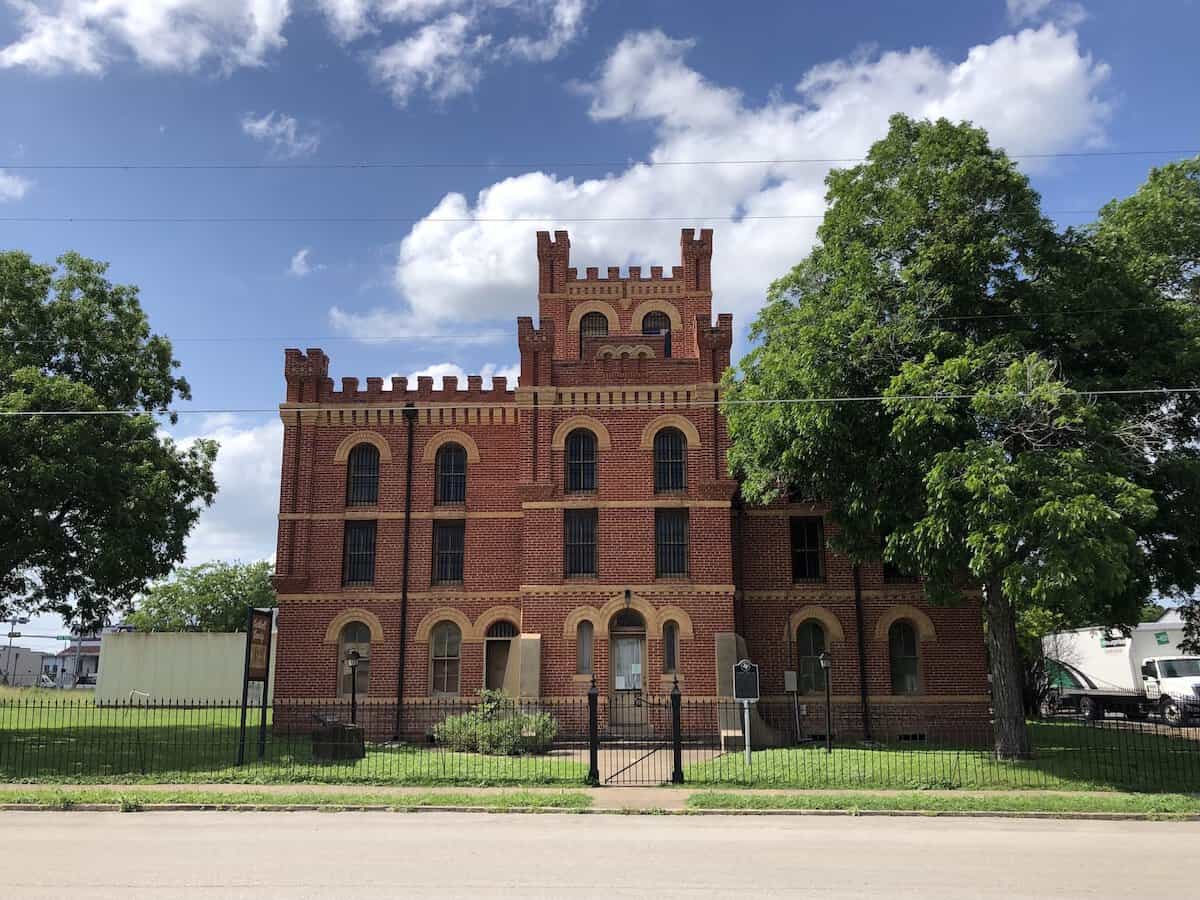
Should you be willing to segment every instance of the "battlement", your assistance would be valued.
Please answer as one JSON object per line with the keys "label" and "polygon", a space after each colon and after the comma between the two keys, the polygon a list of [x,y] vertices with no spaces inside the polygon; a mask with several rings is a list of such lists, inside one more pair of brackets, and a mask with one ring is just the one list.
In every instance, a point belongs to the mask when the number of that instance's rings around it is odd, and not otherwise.
{"label": "battlement", "polygon": [[508,403],[515,399],[515,385],[510,389],[505,376],[493,376],[490,388],[484,388],[482,375],[469,375],[465,386],[460,387],[457,376],[445,376],[441,390],[434,389],[434,379],[429,376],[419,376],[414,387],[406,376],[393,376],[386,391],[383,377],[367,377],[365,390],[361,388],[358,377],[344,377],[340,379],[340,389],[336,389],[334,380],[328,376],[329,357],[319,348],[310,348],[306,353],[296,349],[285,349],[285,373],[288,403],[387,403],[401,406],[408,402],[459,404],[478,403]]}
{"label": "battlement", "polygon": [[614,297],[668,296],[711,291],[711,259],[713,243],[713,229],[701,229],[697,239],[696,229],[684,228],[681,232],[681,265],[671,267],[670,276],[664,276],[664,266],[649,266],[649,276],[643,274],[643,266],[628,266],[627,275],[622,276],[620,266],[607,267],[605,276],[601,277],[599,267],[586,267],[581,279],[578,268],[570,266],[570,243],[568,231],[555,231],[552,239],[548,231],[537,231],[537,249],[539,265],[539,294],[566,294],[571,296]]}

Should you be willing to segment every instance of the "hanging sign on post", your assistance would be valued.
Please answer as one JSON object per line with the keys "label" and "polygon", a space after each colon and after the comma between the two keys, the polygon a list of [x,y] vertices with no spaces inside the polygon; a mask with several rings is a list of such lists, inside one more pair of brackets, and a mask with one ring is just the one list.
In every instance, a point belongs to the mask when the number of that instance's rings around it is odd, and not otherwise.
{"label": "hanging sign on post", "polygon": [[745,763],[748,770],[751,764],[750,705],[760,699],[759,666],[744,658],[733,666],[734,694],[735,700],[742,705]]}
{"label": "hanging sign on post", "polygon": [[261,715],[258,746],[260,759],[265,755],[265,745],[267,721],[267,705],[269,693],[270,664],[274,610],[262,610],[251,607],[247,611],[246,642],[240,726],[237,756],[237,766],[244,764],[247,711],[252,695],[261,709]]}

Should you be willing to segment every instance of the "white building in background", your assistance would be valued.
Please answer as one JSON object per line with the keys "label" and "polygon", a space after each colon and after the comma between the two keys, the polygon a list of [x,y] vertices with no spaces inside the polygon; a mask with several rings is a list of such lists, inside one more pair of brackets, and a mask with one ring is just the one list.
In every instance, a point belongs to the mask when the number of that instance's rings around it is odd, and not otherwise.
{"label": "white building in background", "polygon": [[1,645],[0,650],[0,684],[22,687],[36,686],[39,682],[43,669],[44,659],[50,655],[24,647]]}

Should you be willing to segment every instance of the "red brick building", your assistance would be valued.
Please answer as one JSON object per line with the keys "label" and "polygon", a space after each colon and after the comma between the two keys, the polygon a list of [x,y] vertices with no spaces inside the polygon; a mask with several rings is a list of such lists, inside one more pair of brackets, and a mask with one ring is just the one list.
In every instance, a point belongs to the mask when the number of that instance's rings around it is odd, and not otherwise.
{"label": "red brick building", "polygon": [[[677,680],[685,697],[729,696],[729,665],[744,654],[761,664],[763,696],[784,696],[793,676],[810,716],[823,715],[824,682],[817,656],[831,654],[830,687],[841,722],[861,722],[864,693],[873,710],[906,710],[922,722],[987,720],[988,703],[980,613],[975,601],[948,609],[928,606],[918,581],[890,578],[879,566],[862,566],[857,582],[849,562],[826,548],[832,528],[818,503],[744,507],[726,465],[727,430],[716,405],[733,338],[731,315],[712,316],[711,231],[683,230],[679,267],[583,272],[571,268],[567,232],[537,233],[538,319],[519,317],[520,385],[448,377],[439,391],[430,379],[343,379],[336,389],[321,349],[286,350],[283,460],[276,584],[280,601],[276,703],[345,697],[355,676],[363,703],[395,704],[398,692],[401,632],[406,632],[402,693],[406,709],[439,697],[473,697],[485,686],[548,703],[585,694],[594,675],[604,697],[666,693]],[[343,661],[352,648],[368,659],[353,677]]]}

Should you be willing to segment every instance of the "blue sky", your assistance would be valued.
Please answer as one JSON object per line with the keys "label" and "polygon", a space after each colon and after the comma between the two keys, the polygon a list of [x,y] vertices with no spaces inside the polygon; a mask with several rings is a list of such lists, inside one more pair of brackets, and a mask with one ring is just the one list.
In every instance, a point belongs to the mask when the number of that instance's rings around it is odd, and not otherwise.
{"label": "blue sky", "polygon": [[[649,166],[661,161],[854,157],[882,134],[892,111],[972,119],[1013,153],[1200,149],[1200,65],[1194,51],[1200,8],[1194,0],[1144,2],[1037,0],[902,3],[860,0],[776,3],[544,0],[0,0],[0,221],[0,244],[48,261],[68,248],[112,262],[112,278],[138,284],[154,329],[172,337],[197,409],[271,408],[282,398],[282,347],[325,346],[336,376],[505,371],[517,362],[514,316],[535,314],[534,230],[568,227],[577,265],[674,264],[682,224],[715,227],[716,309],[732,311],[744,330],[770,282],[811,248],[817,219],[722,219],[718,217],[821,214],[825,165]],[[189,560],[269,557],[274,549],[279,427],[271,414],[184,416],[176,436],[215,435],[222,443],[219,502],[205,513],[189,547]],[[1023,161],[1050,210],[1090,210],[1133,189],[1165,155]],[[447,168],[90,170],[27,168],[46,164],[329,163],[454,162]],[[11,218],[66,217],[380,217],[409,220],[385,223],[34,223]],[[687,218],[686,222],[571,223],[585,217]],[[1077,214],[1057,216],[1065,225],[1089,219]]]}

